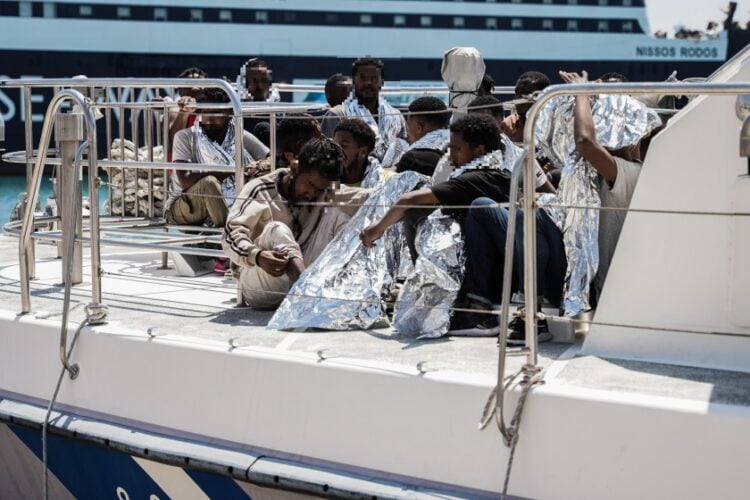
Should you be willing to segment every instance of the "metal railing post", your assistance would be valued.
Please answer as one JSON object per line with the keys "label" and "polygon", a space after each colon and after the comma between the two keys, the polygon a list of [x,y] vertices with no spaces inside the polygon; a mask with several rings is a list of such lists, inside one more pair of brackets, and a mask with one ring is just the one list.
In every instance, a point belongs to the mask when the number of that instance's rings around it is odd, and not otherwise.
{"label": "metal railing post", "polygon": [[270,131],[270,142],[271,160],[271,164],[270,168],[272,172],[276,170],[276,160],[277,138],[276,134],[277,124],[277,116],[275,112],[271,112],[269,125]]}
{"label": "metal railing post", "polygon": [[[82,262],[82,244],[78,242],[72,244],[72,256],[68,251],[66,239],[71,238],[75,241],[76,236],[81,236],[82,228],[82,210],[75,208],[82,206],[82,199],[81,186],[82,182],[80,169],[74,169],[75,158],[78,146],[83,139],[83,118],[81,113],[71,113],[57,114],[55,124],[55,137],[60,146],[60,154],[62,163],[58,172],[59,212],[63,229],[62,260],[62,272],[65,280],[70,279],[72,284],[78,284],[83,281]],[[75,220],[70,220],[75,215]],[[72,270],[67,269],[72,265]]]}

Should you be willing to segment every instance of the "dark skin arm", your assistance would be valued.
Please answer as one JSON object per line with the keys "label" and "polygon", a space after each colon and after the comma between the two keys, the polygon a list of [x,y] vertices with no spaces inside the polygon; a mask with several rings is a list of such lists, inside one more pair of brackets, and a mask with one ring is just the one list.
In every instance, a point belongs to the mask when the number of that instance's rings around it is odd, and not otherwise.
{"label": "dark skin arm", "polygon": [[360,235],[360,239],[365,247],[369,248],[374,246],[375,241],[379,239],[389,227],[401,221],[405,216],[409,206],[419,206],[438,205],[439,201],[430,189],[419,189],[406,194],[402,196],[380,221],[364,229]]}
{"label": "dark skin arm", "polygon": [[[212,175],[220,181],[233,174],[225,172],[217,172],[213,173],[205,172],[191,172],[183,170],[174,170],[181,189],[186,190],[193,186],[197,182],[205,176]],[[190,163],[183,161],[177,160],[173,163]]]}
{"label": "dark skin arm", "polygon": [[[574,123],[574,134],[576,145],[576,149],[584,159],[588,161],[609,184],[613,185],[617,176],[617,166],[613,156],[596,141],[595,128],[591,109],[590,98],[586,96],[576,96],[575,100]],[[581,75],[560,71],[561,79],[567,83],[588,83],[588,73],[584,70]]]}

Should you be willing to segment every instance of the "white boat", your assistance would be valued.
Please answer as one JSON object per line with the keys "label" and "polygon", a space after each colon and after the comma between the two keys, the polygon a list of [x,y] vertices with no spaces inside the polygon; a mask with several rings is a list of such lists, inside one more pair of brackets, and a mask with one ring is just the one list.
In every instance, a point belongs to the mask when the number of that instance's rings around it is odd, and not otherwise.
{"label": "white boat", "polygon": [[[660,81],[676,70],[680,78],[707,76],[728,58],[728,35],[724,31],[715,39],[694,40],[657,38],[652,35],[644,0],[470,0],[257,0],[250,3],[242,0],[185,0],[179,3],[144,0],[59,0],[52,2],[0,1],[0,57],[4,61],[0,78],[67,77],[82,73],[90,77],[176,77],[185,67],[200,66],[213,77],[227,76],[233,80],[248,57],[262,57],[271,66],[276,83],[322,82],[333,73],[349,73],[353,59],[369,53],[386,61],[388,81],[440,82],[440,60],[446,47],[477,46],[486,61],[488,71],[500,85],[513,85],[520,74],[531,69],[555,76],[560,69],[587,69],[593,77],[613,70],[627,75],[631,81]],[[25,139],[16,123],[28,120],[40,124],[52,93],[43,89],[34,89],[31,109],[24,110],[18,90],[0,88],[0,112],[11,127],[7,142],[8,150],[22,149]]]}
{"label": "white boat", "polygon": [[[265,329],[268,314],[234,308],[235,285],[218,277],[178,278],[174,270],[161,269],[161,251],[112,246],[118,225],[110,220],[102,224],[101,302],[109,307],[108,323],[76,329],[87,313],[92,320],[100,311],[78,309],[96,297],[98,284],[85,257],[81,284],[73,287],[68,342],[78,336],[69,361],[80,368],[73,380],[60,363],[61,264],[55,246],[37,244],[29,313],[22,315],[23,273],[19,267],[18,225],[7,225],[0,249],[0,498],[41,495],[45,467],[51,497],[194,498],[294,497],[298,495],[381,498],[420,497],[496,498],[503,489],[510,461],[509,494],[515,498],[747,498],[746,464],[750,458],[750,261],[750,179],[747,159],[737,153],[750,135],[746,102],[733,94],[750,94],[750,51],[745,51],[717,71],[706,84],[681,87],[687,93],[699,88],[714,94],[697,97],[674,117],[651,144],[595,318],[586,337],[538,346],[544,383],[526,391],[514,385],[502,397],[508,421],[525,396],[516,453],[511,454],[494,422],[481,432],[477,425],[498,380],[498,350],[494,339],[405,340],[388,331],[282,332]],[[514,374],[531,358],[510,356],[504,373]],[[141,240],[157,237],[141,227]],[[55,399],[49,420],[45,408]],[[49,421],[44,441],[41,429]]]}

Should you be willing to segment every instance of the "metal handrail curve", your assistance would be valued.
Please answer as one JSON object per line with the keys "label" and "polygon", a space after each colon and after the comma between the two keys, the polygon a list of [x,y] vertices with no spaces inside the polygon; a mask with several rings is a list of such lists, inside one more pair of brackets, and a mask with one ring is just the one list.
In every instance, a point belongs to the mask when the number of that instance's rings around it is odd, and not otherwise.
{"label": "metal handrail curve", "polygon": [[514,166],[509,197],[510,214],[506,236],[505,271],[503,276],[500,342],[497,385],[495,391],[495,415],[498,426],[503,434],[506,429],[503,414],[505,370],[505,346],[508,330],[507,317],[510,305],[510,290],[516,226],[516,208],[518,204],[518,182],[523,172],[524,192],[528,194],[523,198],[524,260],[524,306],[526,313],[525,324],[526,366],[530,369],[538,369],[538,348],[536,334],[537,308],[536,281],[536,228],[534,188],[535,184],[535,155],[528,153],[535,150],[535,127],[540,112],[548,102],[557,97],[568,96],[584,96],[610,94],[620,94],[637,95],[658,93],[664,95],[727,95],[750,94],[750,83],[669,83],[591,83],[552,85],[542,93],[527,113],[524,131],[524,155]]}

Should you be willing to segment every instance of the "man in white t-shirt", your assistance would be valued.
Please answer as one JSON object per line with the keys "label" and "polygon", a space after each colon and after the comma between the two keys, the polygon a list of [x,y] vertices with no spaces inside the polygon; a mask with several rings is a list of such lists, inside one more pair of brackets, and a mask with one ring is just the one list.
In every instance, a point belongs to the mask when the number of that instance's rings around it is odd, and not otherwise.
{"label": "man in white t-shirt", "polygon": [[[229,173],[211,173],[204,171],[175,170],[170,195],[165,205],[165,217],[170,224],[188,225],[201,224],[210,219],[214,227],[221,227],[225,224],[228,211],[227,203],[231,204],[234,200],[225,198],[233,193],[228,193],[228,185],[233,186],[233,175]],[[190,128],[180,130],[175,136],[172,148],[172,160],[176,163],[234,164],[234,128],[230,110],[213,110],[201,114],[201,119]],[[253,135],[243,130],[243,155],[246,161],[264,159],[270,151]],[[205,89],[203,103],[229,103],[228,97],[221,89]]]}

